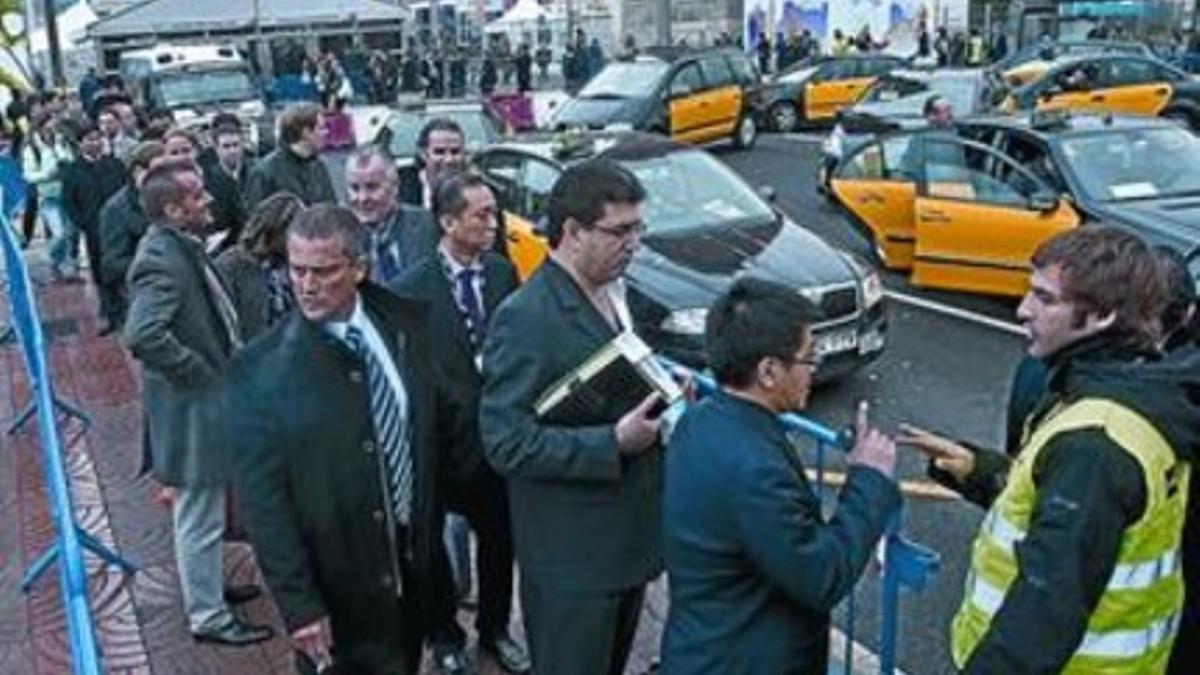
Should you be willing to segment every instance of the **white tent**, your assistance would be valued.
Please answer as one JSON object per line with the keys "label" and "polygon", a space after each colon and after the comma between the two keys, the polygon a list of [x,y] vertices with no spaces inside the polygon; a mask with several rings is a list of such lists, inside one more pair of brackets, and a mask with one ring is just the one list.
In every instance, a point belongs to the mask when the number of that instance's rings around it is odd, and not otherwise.
{"label": "white tent", "polygon": [[559,3],[553,3],[547,6],[543,6],[536,0],[517,0],[519,1],[502,16],[486,25],[486,33],[509,33],[511,38],[514,33],[536,31],[542,23],[542,18],[552,31],[560,31],[565,29],[566,23],[566,16],[563,5]]}

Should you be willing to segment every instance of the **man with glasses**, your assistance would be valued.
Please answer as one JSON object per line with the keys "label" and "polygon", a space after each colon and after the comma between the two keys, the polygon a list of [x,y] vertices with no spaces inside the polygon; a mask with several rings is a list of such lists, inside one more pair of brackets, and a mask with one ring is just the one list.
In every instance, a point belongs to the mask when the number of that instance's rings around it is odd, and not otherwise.
{"label": "man with glasses", "polygon": [[646,193],[634,174],[611,161],[599,158],[568,168],[551,190],[548,211],[549,258],[528,281],[497,309],[488,327],[483,350],[483,387],[479,419],[486,458],[507,483],[517,559],[521,568],[520,599],[534,672],[558,675],[622,674],[637,626],[646,583],[660,573],[662,460],[655,394],[630,410],[601,397],[568,419],[545,419],[534,414],[535,400],[621,332],[633,330],[620,279],[638,246],[643,227],[641,203]]}
{"label": "man with glasses", "polygon": [[404,203],[430,210],[437,181],[448,174],[460,171],[467,166],[468,157],[465,147],[465,135],[458,123],[450,118],[434,118],[425,124],[417,136],[417,163],[400,170],[400,199]]}
{"label": "man with glasses", "polygon": [[869,425],[866,402],[859,406],[854,449],[846,456],[849,469],[836,514],[827,524],[822,516],[820,496],[812,489],[779,414],[804,410],[818,363],[811,328],[819,310],[788,286],[754,278],[740,279],[711,309],[706,326],[705,349],[721,390],[684,413],[668,447],[664,506],[664,543],[671,599],[662,648],[665,672],[674,675],[721,673],[729,675],[787,672],[826,674],[830,611],[853,589],[901,496],[894,480],[895,448],[893,441]]}

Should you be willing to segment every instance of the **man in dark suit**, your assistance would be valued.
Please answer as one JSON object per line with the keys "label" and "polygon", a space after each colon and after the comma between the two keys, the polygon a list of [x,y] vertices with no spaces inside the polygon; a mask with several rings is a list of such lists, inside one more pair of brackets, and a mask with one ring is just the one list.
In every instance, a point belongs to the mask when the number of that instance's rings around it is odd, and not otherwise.
{"label": "man in dark suit", "polygon": [[480,424],[487,460],[507,480],[520,578],[521,604],[535,672],[557,675],[622,674],[636,629],[646,583],[661,571],[661,457],[658,435],[660,422],[653,410],[658,398],[652,395],[631,410],[602,399],[573,419],[539,419],[533,405],[544,391],[624,330],[632,330],[620,278],[638,245],[644,227],[640,210],[645,191],[632,173],[609,160],[593,160],[569,168],[553,187],[549,202],[548,235],[553,251],[541,268],[496,311],[485,339]]}
{"label": "man in dark suit", "polygon": [[252,169],[248,178],[245,196],[246,209],[252,212],[259,202],[277,192],[287,191],[297,195],[308,205],[336,202],[336,196],[328,169],[319,155],[321,140],[320,122],[321,108],[317,104],[305,103],[287,109],[279,116],[279,142],[277,147]]}
{"label": "man in dark suit", "polygon": [[128,275],[130,306],[124,333],[125,344],[142,366],[142,395],[154,478],[175,490],[172,506],[174,540],[179,577],[190,631],[197,640],[240,646],[267,640],[274,634],[269,627],[245,625],[231,610],[222,596],[222,533],[225,527],[225,485],[229,478],[228,456],[232,439],[223,433],[219,384],[231,354],[241,345],[236,313],[216,268],[206,256],[201,238],[209,223],[208,202],[198,167],[186,160],[172,160],[151,167],[139,188],[143,207],[153,224],[140,242]]}
{"label": "man in dark suit", "polygon": [[100,212],[99,221],[101,244],[100,278],[113,299],[112,319],[120,325],[124,323],[128,300],[126,276],[135,255],[138,244],[150,225],[150,220],[142,209],[139,190],[143,179],[152,164],[165,155],[164,145],[153,140],[137,144],[128,154],[129,176],[128,183],[108,200]]}
{"label": "man in dark suit", "polygon": [[[476,174],[453,175],[440,183],[433,204],[442,235],[437,251],[403,276],[397,286],[397,293],[420,297],[430,304],[430,319],[438,376],[447,386],[454,408],[457,442],[443,447],[444,502],[449,510],[465,518],[478,537],[479,604],[476,624],[481,649],[493,656],[507,672],[520,673],[530,669],[527,653],[507,634],[512,604],[513,556],[506,485],[484,459],[478,424],[479,397],[482,380],[479,369],[480,355],[489,315],[519,285],[515,269],[506,259],[491,251],[497,230],[497,205],[489,187]],[[466,673],[466,661],[463,655],[465,636],[455,618],[457,605],[454,585],[446,583],[439,609],[443,624],[434,641],[435,663],[444,673]]]}
{"label": "man in dark suit", "polygon": [[830,611],[854,587],[901,496],[894,481],[895,444],[868,424],[866,403],[859,405],[855,446],[847,456],[849,468],[837,512],[828,524],[822,516],[820,499],[809,485],[802,465],[778,415],[804,409],[818,361],[810,328],[819,312],[809,301],[785,285],[747,277],[737,283],[709,309],[704,348],[722,390],[688,409],[676,427],[668,447],[664,508],[665,550],[671,601],[663,642],[663,670],[666,675],[793,673],[826,674]]}
{"label": "man in dark suit", "polygon": [[236,359],[228,381],[228,414],[241,451],[237,484],[255,554],[290,634],[299,673],[315,673],[333,665],[339,672],[375,675],[416,674],[437,588],[433,571],[445,565],[436,492],[438,432],[448,427],[443,396],[433,374],[425,303],[401,298],[367,282],[367,232],[349,210],[331,205],[317,205],[299,214],[290,225],[287,243],[289,268],[298,311],[249,345]]}
{"label": "man in dark suit", "polygon": [[403,203],[431,210],[434,185],[442,176],[459,171],[466,167],[468,160],[464,134],[457,122],[449,118],[435,118],[428,121],[419,132],[416,141],[417,155],[415,164],[405,167],[400,174],[400,199]]}
{"label": "man in dark suit", "polygon": [[211,151],[201,153],[200,163],[203,169],[206,187],[213,196],[213,233],[225,233],[218,249],[222,251],[236,244],[248,219],[245,196],[252,166],[245,156],[244,137],[240,122],[236,117],[228,113],[221,113],[214,117],[213,123]]}
{"label": "man in dark suit", "polygon": [[403,204],[397,199],[399,183],[396,166],[379,147],[370,144],[355,151],[347,158],[345,166],[345,179],[348,207],[366,228],[369,236],[368,249],[369,275],[372,282],[382,286],[391,285],[406,271],[433,254],[438,244],[439,234],[430,212],[424,207]]}
{"label": "man in dark suit", "polygon": [[77,129],[75,139],[78,145],[78,157],[65,169],[63,183],[63,208],[74,227],[83,233],[93,281],[97,287],[102,325],[98,334],[106,335],[120,328],[119,316],[120,299],[113,296],[113,288],[104,283],[101,271],[102,250],[99,220],[100,212],[107,200],[125,184],[125,167],[121,161],[107,154],[104,136],[94,122],[85,119]]}

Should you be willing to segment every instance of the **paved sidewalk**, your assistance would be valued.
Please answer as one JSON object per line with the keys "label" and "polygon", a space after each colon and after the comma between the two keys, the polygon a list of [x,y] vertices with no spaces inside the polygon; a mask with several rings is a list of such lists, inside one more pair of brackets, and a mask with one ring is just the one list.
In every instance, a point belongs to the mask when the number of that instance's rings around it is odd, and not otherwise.
{"label": "paved sidewalk", "polygon": [[[50,339],[49,358],[58,397],[84,408],[92,419],[86,433],[76,421],[63,425],[65,461],[72,480],[75,509],[83,528],[141,568],[132,578],[105,568],[89,556],[88,566],[94,611],[107,672],[116,674],[231,675],[292,672],[290,651],[282,636],[261,645],[240,649],[201,645],[191,641],[181,612],[168,512],[151,501],[151,481],[139,476],[141,424],[135,365],[113,337],[98,338],[94,293],[89,285],[44,285],[38,292],[41,313]],[[19,591],[20,576],[35,556],[53,539],[35,425],[27,425],[13,436],[0,436],[0,673],[26,675],[68,673],[70,658],[56,570],[43,577],[27,596]],[[0,426],[6,428],[28,401],[28,385],[19,346],[0,346]],[[651,589],[628,673],[643,673],[656,653],[667,601],[662,580]],[[227,545],[226,574],[237,583],[261,582],[251,552],[243,545]],[[270,599],[263,598],[243,606],[249,619],[281,625]],[[0,316],[7,316],[7,297],[0,292]],[[489,660],[480,672],[499,673]],[[514,620],[513,633],[520,635],[519,622]]]}

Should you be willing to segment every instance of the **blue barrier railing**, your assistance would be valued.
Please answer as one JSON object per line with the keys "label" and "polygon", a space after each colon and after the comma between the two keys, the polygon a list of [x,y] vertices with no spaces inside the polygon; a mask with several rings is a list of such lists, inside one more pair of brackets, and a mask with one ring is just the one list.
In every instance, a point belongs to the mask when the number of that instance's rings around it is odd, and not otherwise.
{"label": "blue barrier railing", "polygon": [[32,393],[32,401],[8,430],[11,435],[36,414],[43,459],[46,486],[55,528],[55,539],[24,574],[21,585],[24,592],[57,560],[59,564],[59,582],[65,610],[73,673],[77,675],[98,675],[103,672],[90,603],[82,550],[88,550],[129,574],[136,569],[78,526],[75,519],[70,491],[62,457],[57,417],[59,412],[78,419],[86,426],[89,420],[82,412],[55,397],[46,356],[46,343],[39,317],[31,278],[8,219],[0,214],[0,242],[5,264],[11,323],[8,329],[15,334],[22,350]]}
{"label": "blue barrier railing", "polygon": [[[899,506],[891,516],[884,538],[880,613],[879,658],[880,673],[892,674],[896,667],[896,648],[898,629],[899,592],[901,588],[922,589],[940,566],[940,557],[937,552],[907,539],[900,534],[901,509]],[[788,429],[811,439],[816,443],[816,465],[817,483],[820,488],[825,488],[825,449],[830,447],[849,452],[855,442],[852,429],[835,430],[804,416],[790,413],[780,415],[780,419]],[[660,356],[660,361],[669,369],[690,378],[694,382],[697,395],[701,397],[714,393],[718,386],[709,376]],[[843,657],[844,673],[850,675],[853,666],[854,622],[854,595],[847,596],[846,639]]]}

